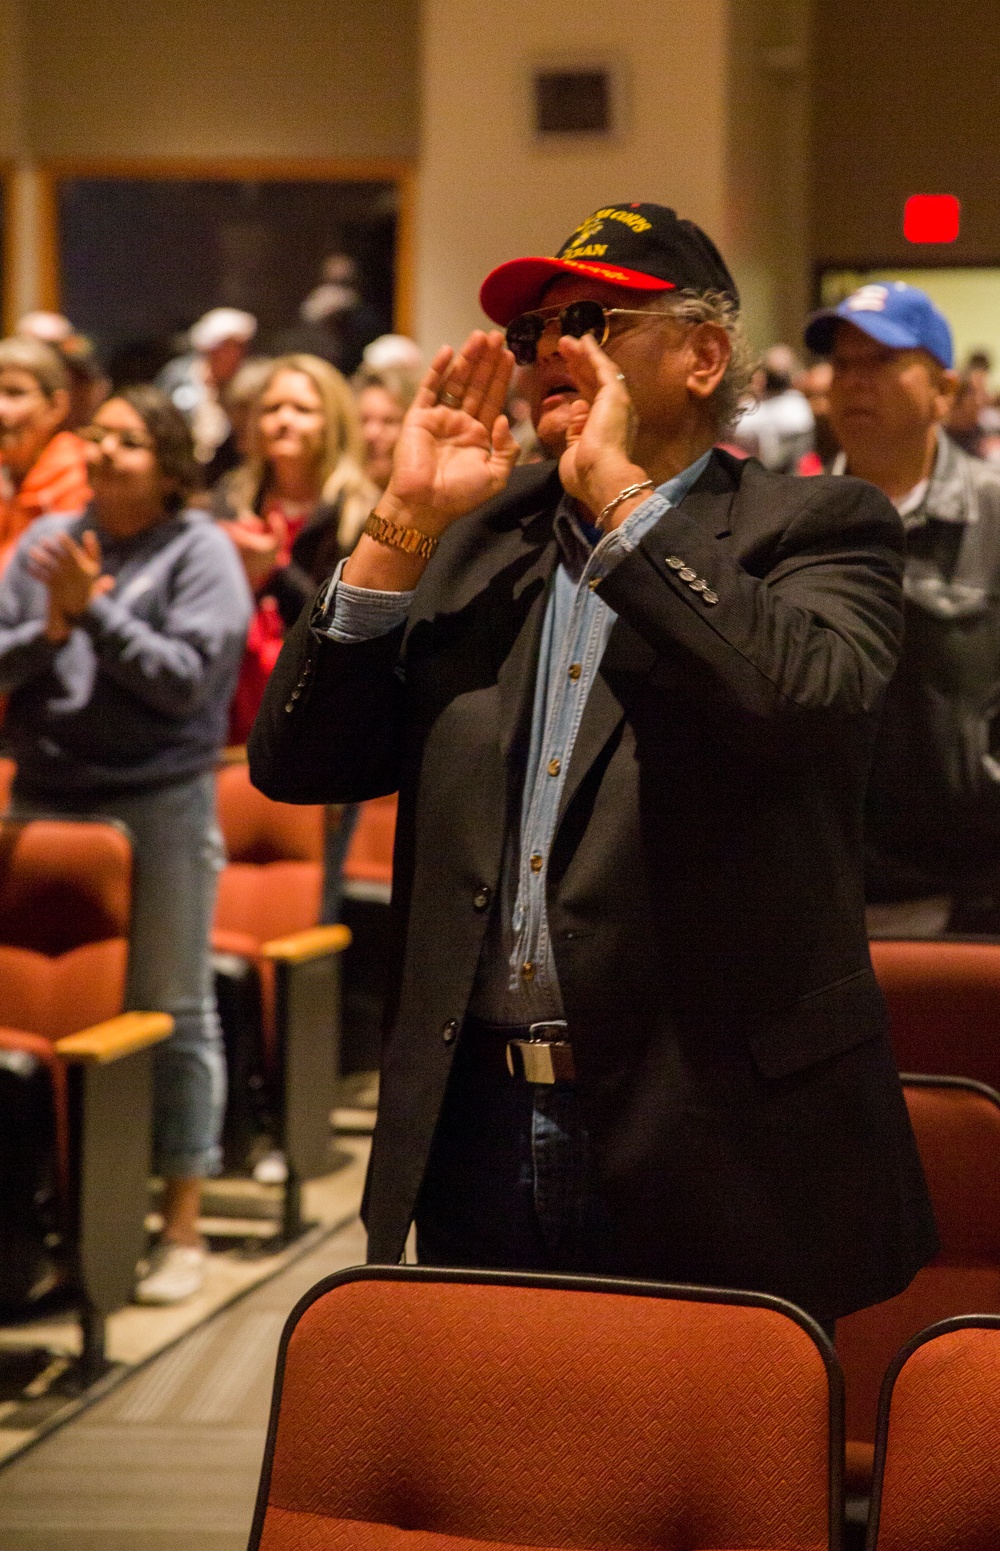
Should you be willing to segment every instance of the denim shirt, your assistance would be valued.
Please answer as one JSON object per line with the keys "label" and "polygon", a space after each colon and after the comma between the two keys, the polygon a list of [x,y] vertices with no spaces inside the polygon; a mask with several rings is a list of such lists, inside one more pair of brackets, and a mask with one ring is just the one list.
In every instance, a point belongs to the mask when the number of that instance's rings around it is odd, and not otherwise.
{"label": "denim shirt", "polygon": [[[507,836],[498,907],[492,911],[468,1011],[488,1023],[522,1026],[564,1016],[547,918],[546,873],[562,791],[586,702],[617,616],[592,588],[636,545],[670,507],[679,504],[706,467],[711,453],[706,453],[682,472],[659,487],[613,531],[604,536],[580,520],[575,502],[564,495],[553,519],[559,554],[542,628],[519,832]],[[353,587],[340,580],[340,566],[332,578],[316,633],[344,643],[356,643],[389,631],[406,619],[413,592],[389,593]]]}

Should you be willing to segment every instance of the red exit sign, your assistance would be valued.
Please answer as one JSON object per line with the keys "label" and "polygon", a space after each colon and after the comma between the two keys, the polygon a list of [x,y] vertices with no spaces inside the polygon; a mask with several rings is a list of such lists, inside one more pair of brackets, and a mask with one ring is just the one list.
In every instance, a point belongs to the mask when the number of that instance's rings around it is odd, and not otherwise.
{"label": "red exit sign", "polygon": [[910,196],[905,202],[903,227],[905,239],[914,243],[950,243],[958,238],[960,226],[960,201],[956,196],[944,194],[922,194]]}

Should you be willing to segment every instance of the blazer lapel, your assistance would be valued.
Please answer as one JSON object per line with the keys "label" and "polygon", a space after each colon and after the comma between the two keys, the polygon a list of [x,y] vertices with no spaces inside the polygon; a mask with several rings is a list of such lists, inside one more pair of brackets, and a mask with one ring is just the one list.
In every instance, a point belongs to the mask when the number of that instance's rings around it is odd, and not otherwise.
{"label": "blazer lapel", "polygon": [[540,642],[550,583],[557,559],[557,545],[549,527],[547,541],[539,547],[535,560],[520,577],[514,589],[515,606],[530,590],[534,593],[510,651],[497,673],[498,716],[497,721],[498,740],[504,760],[510,755],[518,732],[524,730],[526,744],[534,698]]}

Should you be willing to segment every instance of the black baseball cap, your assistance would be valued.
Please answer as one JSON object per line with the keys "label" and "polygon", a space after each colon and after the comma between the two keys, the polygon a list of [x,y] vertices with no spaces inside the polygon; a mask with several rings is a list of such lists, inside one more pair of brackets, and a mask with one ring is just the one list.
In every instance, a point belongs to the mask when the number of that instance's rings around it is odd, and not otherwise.
{"label": "black baseball cap", "polygon": [[480,292],[480,304],[489,318],[502,326],[537,305],[546,285],[559,274],[584,275],[607,284],[640,291],[692,290],[698,293],[717,291],[726,294],[738,307],[740,298],[735,284],[714,242],[692,221],[678,217],[673,209],[656,204],[635,202],[606,205],[583,222],[553,257],[524,257],[503,263],[486,277]]}

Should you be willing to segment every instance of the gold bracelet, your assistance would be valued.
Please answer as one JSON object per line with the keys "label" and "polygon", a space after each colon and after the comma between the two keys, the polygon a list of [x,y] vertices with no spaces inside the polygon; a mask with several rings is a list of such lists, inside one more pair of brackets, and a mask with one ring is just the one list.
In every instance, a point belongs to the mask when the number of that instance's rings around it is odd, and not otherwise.
{"label": "gold bracelet", "polygon": [[428,560],[433,554],[438,545],[438,539],[427,534],[416,528],[396,523],[373,510],[364,525],[363,532],[376,542]]}

